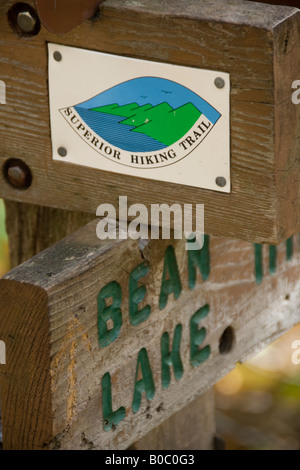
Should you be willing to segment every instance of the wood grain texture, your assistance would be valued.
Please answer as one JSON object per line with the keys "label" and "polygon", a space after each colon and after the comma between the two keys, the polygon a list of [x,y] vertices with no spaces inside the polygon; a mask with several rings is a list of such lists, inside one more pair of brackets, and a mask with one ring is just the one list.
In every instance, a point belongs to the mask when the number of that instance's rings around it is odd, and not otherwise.
{"label": "wood grain texture", "polygon": [[279,157],[276,161],[276,184],[278,195],[277,206],[278,210],[279,230],[282,233],[286,232],[293,233],[293,227],[298,227],[300,222],[299,202],[300,194],[299,176],[300,166],[300,104],[290,106],[291,101],[289,85],[286,80],[288,76],[291,84],[300,78],[300,52],[294,56],[294,52],[300,44],[300,23],[296,18],[292,18],[289,25],[281,23],[277,26],[277,33],[274,45],[275,54],[274,69],[274,74],[275,78],[274,87],[275,102],[277,103],[275,110],[275,153]]}
{"label": "wood grain texture", "polygon": [[[64,238],[87,223],[93,215],[27,204],[23,204],[12,201],[6,201],[5,205],[6,211],[6,227],[9,238],[11,268],[15,267]],[[214,390],[210,389],[157,427],[140,440],[133,444],[132,448],[136,450],[145,449],[212,449],[215,431]],[[1,419],[1,407],[0,409],[0,421]]]}
{"label": "wood grain texture", "polygon": [[[6,361],[6,365],[0,365],[1,387],[1,398],[6,397],[5,404],[2,400],[1,416],[7,448],[16,449],[43,449],[43,443],[47,443],[52,435],[52,416],[49,359],[50,354],[49,329],[49,319],[47,315],[47,295],[42,289],[9,281],[9,293],[5,288],[5,281],[2,281],[2,288],[6,293],[6,316],[1,318],[1,333],[6,338],[5,342],[8,347]],[[16,313],[14,309],[14,300],[17,295],[22,300],[23,306]]]}
{"label": "wood grain texture", "polygon": [[[300,11],[289,7],[268,5],[238,0],[183,1],[134,0],[109,0],[103,4],[99,20],[85,22],[66,35],[56,36],[42,28],[38,36],[31,38],[17,37],[8,24],[5,13],[13,2],[8,0],[0,4],[1,79],[7,84],[7,104],[0,107],[0,166],[9,158],[18,157],[24,160],[32,170],[33,178],[32,186],[23,192],[8,185],[1,174],[0,195],[8,199],[65,209],[94,213],[101,202],[109,202],[118,207],[118,195],[128,195],[128,204],[139,203],[149,204],[181,202],[205,204],[205,228],[207,233],[259,242],[279,242],[299,229],[299,211],[295,186],[299,175],[298,164],[290,165],[299,151],[299,109],[288,98],[291,94],[291,82],[300,75],[298,34]],[[231,80],[231,165],[232,193],[228,194],[119,175],[52,160],[48,102],[46,41],[132,57],[188,66],[229,72]],[[289,38],[286,52],[284,48],[287,32]],[[278,177],[279,167],[283,177]]]}
{"label": "wood grain texture", "polygon": [[299,8],[299,1],[297,0],[251,0],[249,1],[253,1],[261,3],[265,3],[275,5],[280,5],[291,6]]}
{"label": "wood grain texture", "polygon": [[[1,373],[1,390],[4,427],[4,447],[11,448],[43,447],[68,449],[87,448],[126,449],[207,390],[239,361],[244,361],[299,321],[300,285],[300,257],[298,236],[279,246],[276,257],[270,254],[267,245],[256,251],[253,245],[246,242],[210,237],[209,258],[206,251],[206,267],[201,274],[196,266],[196,285],[191,289],[191,274],[188,269],[188,255],[183,242],[179,240],[170,242],[175,251],[181,288],[168,296],[166,305],[161,305],[163,270],[170,241],[152,241],[142,252],[137,242],[132,240],[98,241],[95,234],[96,224],[95,220],[79,231],[11,271],[0,283],[1,316],[0,335],[7,343],[8,351],[13,347],[11,340],[28,304],[26,298],[34,303],[30,317],[32,328],[43,319],[48,321],[48,348],[43,349],[43,362],[51,399],[51,436],[47,441],[42,433],[37,434],[33,444],[23,432],[23,422],[40,408],[47,408],[47,400],[41,400],[38,381],[30,381],[28,388],[18,387],[18,377],[30,375],[34,362],[27,365],[27,355],[33,354],[35,335],[26,335],[27,347],[24,346],[25,336],[14,342],[14,358],[25,354],[23,362],[14,361],[8,374]],[[99,346],[97,322],[97,298],[100,291],[115,280],[122,289],[122,326],[115,340],[106,346]],[[169,339],[173,342],[175,327],[180,324],[182,328],[180,355],[183,366],[183,376],[175,378],[172,367],[169,386],[162,383],[161,344],[163,333],[169,333]],[[140,300],[139,309],[150,304],[152,313],[138,325],[134,325],[129,318],[129,299],[134,293],[128,285],[134,269],[143,262],[150,268],[148,272],[137,284],[146,288],[145,298]],[[142,392],[140,408],[132,412],[137,362],[142,348],[146,348],[155,386],[155,394],[147,399]],[[207,304],[209,308],[207,316],[200,321],[198,327],[207,329],[202,347],[210,346],[212,352],[199,366],[192,362],[191,317]],[[103,414],[102,402],[106,388],[102,389],[103,378],[108,372],[111,378],[112,410],[125,406],[125,418],[106,432],[107,420]],[[9,432],[6,442],[6,428],[10,428],[11,386],[20,389],[19,398],[27,412],[19,414],[20,436]],[[234,333],[231,351],[220,354],[220,342],[224,332],[230,326]],[[47,302],[38,302],[30,295],[37,290]],[[110,330],[115,323],[108,320],[107,326]]]}
{"label": "wood grain texture", "polygon": [[137,450],[214,450],[215,421],[214,394],[213,388],[198,397],[184,408],[173,415],[160,425],[134,444],[131,448]]}
{"label": "wood grain texture", "polygon": [[46,207],[29,204],[24,204],[12,201],[5,201],[6,217],[6,228],[9,239],[10,255],[11,268],[15,267],[42,251],[56,243],[68,235],[82,227],[93,219],[93,215],[86,213],[81,213]]}

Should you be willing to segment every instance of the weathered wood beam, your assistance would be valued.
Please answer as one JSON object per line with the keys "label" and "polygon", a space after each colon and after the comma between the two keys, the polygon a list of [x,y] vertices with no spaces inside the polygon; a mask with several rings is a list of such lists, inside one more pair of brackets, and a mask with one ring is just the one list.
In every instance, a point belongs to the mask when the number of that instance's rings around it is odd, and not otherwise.
{"label": "weathered wood beam", "polygon": [[[24,204],[6,200],[5,204],[6,214],[6,227],[9,238],[11,268],[15,267],[54,244],[92,220],[92,215],[88,214],[50,208],[29,204]],[[134,443],[131,447],[137,450],[162,448],[166,450],[173,449],[212,449],[214,444],[215,424],[214,391],[210,389],[155,428],[140,440]],[[0,408],[1,406],[1,388],[0,390]],[[1,425],[1,407],[0,409],[0,427]],[[85,448],[90,447],[87,441]],[[175,432],[176,428],[181,432]]]}
{"label": "weathered wood beam", "polygon": [[142,252],[137,241],[129,240],[97,240],[95,233],[97,220],[8,273],[0,282],[1,321],[0,336],[7,343],[7,366],[0,366],[4,438],[5,448],[80,448],[84,440],[96,448],[125,449],[208,389],[239,361],[243,361],[298,322],[300,258],[298,241],[295,237],[277,248],[254,246],[250,243],[210,237],[201,251],[187,251],[184,241],[151,241]]}
{"label": "weathered wood beam", "polygon": [[[8,0],[0,4],[1,79],[5,81],[7,90],[7,104],[0,107],[0,164],[2,168],[9,158],[21,158],[32,171],[32,184],[27,190],[21,190],[11,186],[2,171],[0,178],[0,196],[18,201],[94,213],[101,202],[109,202],[118,207],[118,194],[128,195],[129,204],[137,202],[145,205],[177,202],[205,204],[205,232],[214,235],[245,239],[249,241],[279,243],[300,229],[299,186],[300,106],[291,103],[292,83],[299,78],[300,70],[299,37],[300,11],[295,8],[235,0],[183,1],[177,0],[138,0],[110,0],[104,3],[98,20],[85,22],[67,34],[59,36],[52,34],[42,27],[38,35],[31,38],[20,38],[8,24],[6,12],[14,2]],[[47,72],[47,42],[51,42],[136,58],[230,73],[231,91],[231,193],[228,194],[104,171],[52,160]]]}

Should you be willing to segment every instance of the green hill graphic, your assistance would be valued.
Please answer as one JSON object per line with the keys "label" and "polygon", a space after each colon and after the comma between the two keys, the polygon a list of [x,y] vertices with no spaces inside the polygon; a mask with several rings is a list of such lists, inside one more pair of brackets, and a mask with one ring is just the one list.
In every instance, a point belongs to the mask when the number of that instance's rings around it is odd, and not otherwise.
{"label": "green hill graphic", "polygon": [[140,106],[136,103],[131,103],[126,105],[120,106],[116,103],[100,107],[92,108],[92,111],[124,117],[125,119],[121,121],[121,124],[133,126],[132,132],[137,132],[148,136],[169,146],[184,136],[191,128],[201,115],[201,112],[191,103],[187,103],[180,107],[173,109],[166,101],[156,106],[149,104]]}

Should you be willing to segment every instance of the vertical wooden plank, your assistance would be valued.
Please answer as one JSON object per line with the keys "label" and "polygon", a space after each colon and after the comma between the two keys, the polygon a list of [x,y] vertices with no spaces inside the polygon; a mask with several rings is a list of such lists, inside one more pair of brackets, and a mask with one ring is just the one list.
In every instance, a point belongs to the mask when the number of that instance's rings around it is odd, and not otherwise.
{"label": "vertical wooden plank", "polygon": [[134,444],[130,449],[141,450],[214,450],[215,422],[214,393],[212,388],[202,395],[198,397],[183,409],[174,414],[162,424],[150,432]]}
{"label": "vertical wooden plank", "polygon": [[16,266],[56,243],[66,236],[70,234],[94,219],[93,215],[89,214],[52,208],[44,207],[31,204],[18,203],[11,201],[5,201],[6,215],[6,226],[9,239],[11,268]]}

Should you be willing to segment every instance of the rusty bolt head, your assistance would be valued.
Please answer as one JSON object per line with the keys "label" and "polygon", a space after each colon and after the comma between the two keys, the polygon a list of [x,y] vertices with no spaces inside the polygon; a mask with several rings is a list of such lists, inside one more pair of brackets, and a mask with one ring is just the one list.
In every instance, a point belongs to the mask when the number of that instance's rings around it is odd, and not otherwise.
{"label": "rusty bolt head", "polygon": [[41,25],[38,15],[36,11],[30,4],[22,2],[17,2],[10,7],[7,13],[7,18],[10,25],[15,32],[20,36],[29,37],[37,35],[40,31]]}
{"label": "rusty bolt head", "polygon": [[21,30],[26,33],[32,33],[35,29],[37,21],[32,14],[28,11],[22,11],[18,13],[17,18],[17,23]]}
{"label": "rusty bolt head", "polygon": [[27,189],[31,184],[32,180],[32,176],[31,172],[29,168],[22,160],[16,159],[9,159],[4,166],[4,175],[6,179],[10,185],[16,188],[23,189]]}

